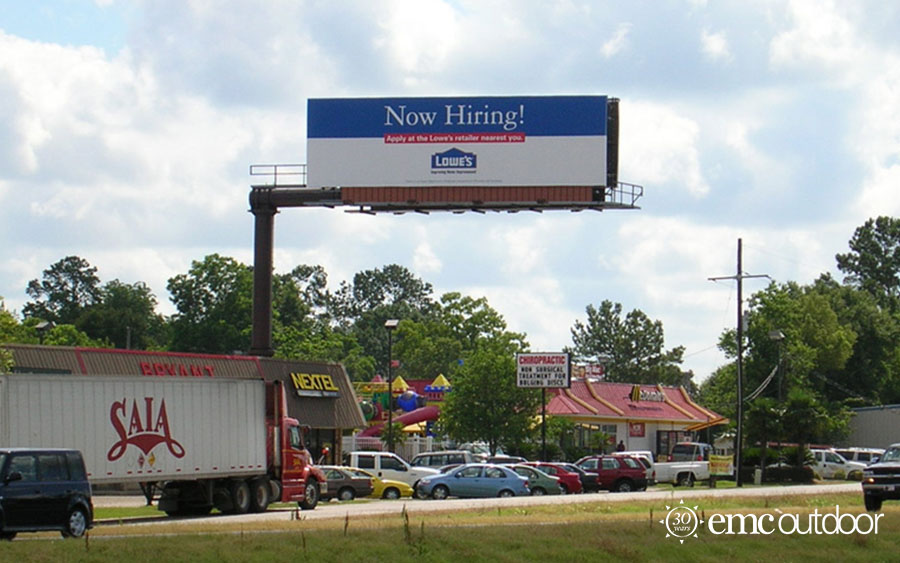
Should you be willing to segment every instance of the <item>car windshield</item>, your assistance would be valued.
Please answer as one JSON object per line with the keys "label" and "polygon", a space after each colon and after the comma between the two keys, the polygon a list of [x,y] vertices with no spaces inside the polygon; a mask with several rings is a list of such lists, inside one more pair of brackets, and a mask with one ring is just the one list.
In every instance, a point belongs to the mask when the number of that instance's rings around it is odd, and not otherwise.
{"label": "car windshield", "polygon": [[900,461],[900,448],[896,447],[892,447],[885,452],[881,458],[881,462],[890,461]]}

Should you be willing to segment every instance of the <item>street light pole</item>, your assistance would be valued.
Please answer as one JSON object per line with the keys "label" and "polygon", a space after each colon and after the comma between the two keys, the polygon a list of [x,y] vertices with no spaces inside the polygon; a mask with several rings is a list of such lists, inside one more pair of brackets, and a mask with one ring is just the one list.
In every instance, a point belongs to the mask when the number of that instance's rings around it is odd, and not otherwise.
{"label": "street light pole", "polygon": [[393,397],[392,382],[393,384],[392,367],[393,362],[392,355],[392,333],[397,328],[399,321],[395,319],[385,321],[384,326],[388,334],[388,353],[389,351],[388,365],[388,448],[391,453],[394,452],[393,429]]}

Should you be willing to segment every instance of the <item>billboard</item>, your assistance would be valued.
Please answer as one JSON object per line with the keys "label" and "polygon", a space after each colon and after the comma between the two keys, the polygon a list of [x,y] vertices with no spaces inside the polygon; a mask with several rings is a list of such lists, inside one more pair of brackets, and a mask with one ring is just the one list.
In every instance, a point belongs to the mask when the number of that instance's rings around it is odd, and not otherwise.
{"label": "billboard", "polygon": [[307,185],[312,188],[360,188],[485,187],[498,188],[540,186],[603,186],[607,184],[608,101],[606,96],[526,96],[520,97],[363,98],[359,99],[308,99],[307,163],[308,169]]}
{"label": "billboard", "polygon": [[565,353],[521,353],[516,355],[517,375],[517,387],[530,388],[569,388],[571,380],[569,354]]}

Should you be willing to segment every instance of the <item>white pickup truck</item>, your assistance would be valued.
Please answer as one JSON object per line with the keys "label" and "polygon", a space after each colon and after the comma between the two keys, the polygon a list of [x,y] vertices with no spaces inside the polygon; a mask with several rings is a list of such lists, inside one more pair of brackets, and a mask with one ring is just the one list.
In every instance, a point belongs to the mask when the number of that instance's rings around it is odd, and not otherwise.
{"label": "white pickup truck", "polygon": [[709,464],[709,455],[712,449],[709,444],[694,442],[685,442],[674,445],[671,455],[672,461],[655,463],[656,480],[659,483],[672,483],[678,486],[687,486],[692,487],[696,481],[701,481],[710,479]]}

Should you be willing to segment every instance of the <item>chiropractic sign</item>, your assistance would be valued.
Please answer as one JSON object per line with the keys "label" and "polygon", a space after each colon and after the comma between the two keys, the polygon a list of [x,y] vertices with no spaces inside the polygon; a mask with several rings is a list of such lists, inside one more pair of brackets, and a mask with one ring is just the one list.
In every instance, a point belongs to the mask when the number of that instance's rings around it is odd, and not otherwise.
{"label": "chiropractic sign", "polygon": [[571,386],[569,353],[521,353],[516,355],[517,373],[517,387],[530,388],[567,388]]}
{"label": "chiropractic sign", "polygon": [[511,186],[604,186],[607,178],[607,96],[565,96],[515,97],[312,99],[308,100],[307,162],[309,187],[415,187],[442,186],[478,187]]}

